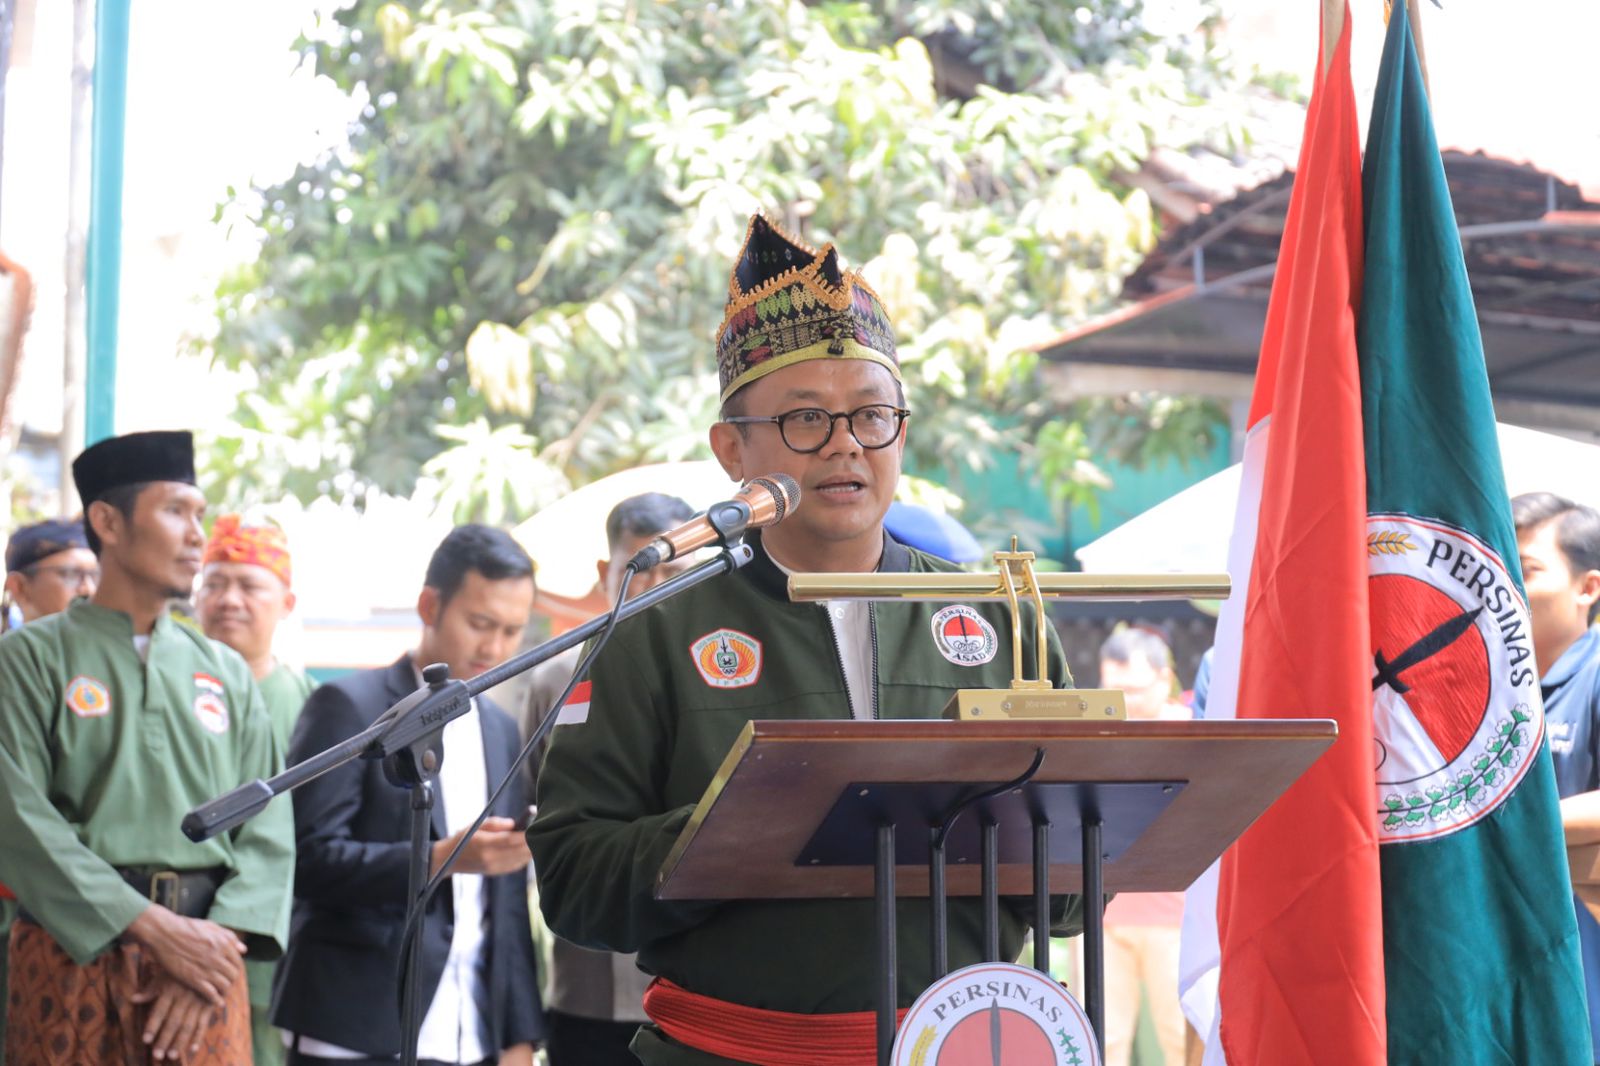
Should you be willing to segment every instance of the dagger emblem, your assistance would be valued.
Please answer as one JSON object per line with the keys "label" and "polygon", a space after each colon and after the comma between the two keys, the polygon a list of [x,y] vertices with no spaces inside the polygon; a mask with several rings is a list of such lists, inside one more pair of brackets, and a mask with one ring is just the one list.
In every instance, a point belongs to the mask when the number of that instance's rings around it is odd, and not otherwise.
{"label": "dagger emblem", "polygon": [[1375,653],[1376,676],[1371,684],[1374,691],[1386,684],[1397,694],[1408,692],[1411,688],[1399,677],[1403,671],[1417,665],[1447,648],[1462,636],[1473,624],[1485,608],[1481,606],[1473,610],[1464,612],[1440,624],[1398,655],[1391,663],[1380,650]]}
{"label": "dagger emblem", "polygon": [[990,1047],[992,1066],[1003,1066],[1001,1054],[1002,1048],[1001,1042],[1002,1022],[1001,1010],[998,999],[991,999],[991,1007],[989,1015]]}

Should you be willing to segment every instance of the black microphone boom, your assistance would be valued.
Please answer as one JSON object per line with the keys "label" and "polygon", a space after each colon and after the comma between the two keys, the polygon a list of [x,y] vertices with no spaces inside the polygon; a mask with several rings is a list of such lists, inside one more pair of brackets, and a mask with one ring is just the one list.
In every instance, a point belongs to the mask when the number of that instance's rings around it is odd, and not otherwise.
{"label": "black microphone boom", "polygon": [[654,539],[636,554],[630,562],[636,572],[642,572],[662,563],[710,545],[726,545],[729,539],[740,537],[749,529],[763,528],[781,521],[799,504],[800,488],[791,476],[779,473],[751,479],[733,499],[712,505],[705,513]]}

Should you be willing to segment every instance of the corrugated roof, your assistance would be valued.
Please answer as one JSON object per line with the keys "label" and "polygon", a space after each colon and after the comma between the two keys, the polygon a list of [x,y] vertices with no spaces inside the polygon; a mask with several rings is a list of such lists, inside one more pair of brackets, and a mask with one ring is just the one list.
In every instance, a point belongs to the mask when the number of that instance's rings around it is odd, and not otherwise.
{"label": "corrugated roof", "polygon": [[[1600,203],[1585,198],[1579,188],[1533,166],[1479,152],[1445,151],[1443,158],[1482,328],[1491,382],[1497,400],[1564,409],[1552,422],[1523,414],[1523,423],[1600,428]],[[1047,360],[1253,374],[1293,177],[1286,171],[1168,232],[1125,283],[1124,293],[1141,301],[1067,333],[1039,349]]]}

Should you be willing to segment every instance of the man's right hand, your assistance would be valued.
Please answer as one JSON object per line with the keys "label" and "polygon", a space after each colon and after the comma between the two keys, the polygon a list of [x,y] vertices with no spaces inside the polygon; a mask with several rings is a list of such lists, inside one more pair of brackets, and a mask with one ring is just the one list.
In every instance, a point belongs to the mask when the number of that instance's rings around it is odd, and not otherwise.
{"label": "man's right hand", "polygon": [[128,926],[127,935],[147,951],[152,960],[165,972],[203,997],[214,1006],[221,1007],[225,1001],[225,994],[235,980],[243,978],[242,958],[248,947],[235,933],[211,921],[183,917],[153,902]]}
{"label": "man's right hand", "polygon": [[[496,876],[510,873],[523,868],[532,860],[524,833],[516,829],[513,819],[490,816],[468,841],[452,867],[452,872]],[[430,876],[437,873],[444,861],[464,835],[464,830],[432,844]]]}

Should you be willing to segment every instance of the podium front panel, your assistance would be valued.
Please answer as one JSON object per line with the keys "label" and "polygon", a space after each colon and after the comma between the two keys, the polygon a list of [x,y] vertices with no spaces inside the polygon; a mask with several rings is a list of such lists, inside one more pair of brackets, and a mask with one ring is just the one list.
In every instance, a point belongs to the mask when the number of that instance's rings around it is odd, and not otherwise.
{"label": "podium front panel", "polygon": [[[665,899],[839,898],[871,897],[874,822],[889,816],[898,824],[896,890],[902,896],[928,895],[927,824],[947,799],[1017,778],[1042,750],[1045,758],[1031,784],[1038,795],[1055,788],[1055,804],[1093,804],[1105,829],[1105,891],[1173,891],[1185,888],[1336,739],[1335,723],[1317,718],[1236,721],[758,721],[747,723],[658,874],[656,894]],[[1083,882],[1078,847],[1065,837],[1051,848],[1051,891],[1078,892]],[[1008,896],[1032,893],[1031,853],[1013,845],[1001,848],[1000,891]],[[953,895],[979,895],[981,878],[976,857],[963,863],[952,849],[946,889]],[[1005,796],[989,801],[1000,824],[1006,826]],[[872,787],[901,794],[898,807],[871,793]],[[1028,817],[1028,803],[1020,794],[1013,802],[1019,818]],[[966,813],[967,832],[976,833],[977,812]],[[1031,834],[1031,821],[1002,834]],[[1076,834],[1077,826],[1055,826],[1051,833]]]}

